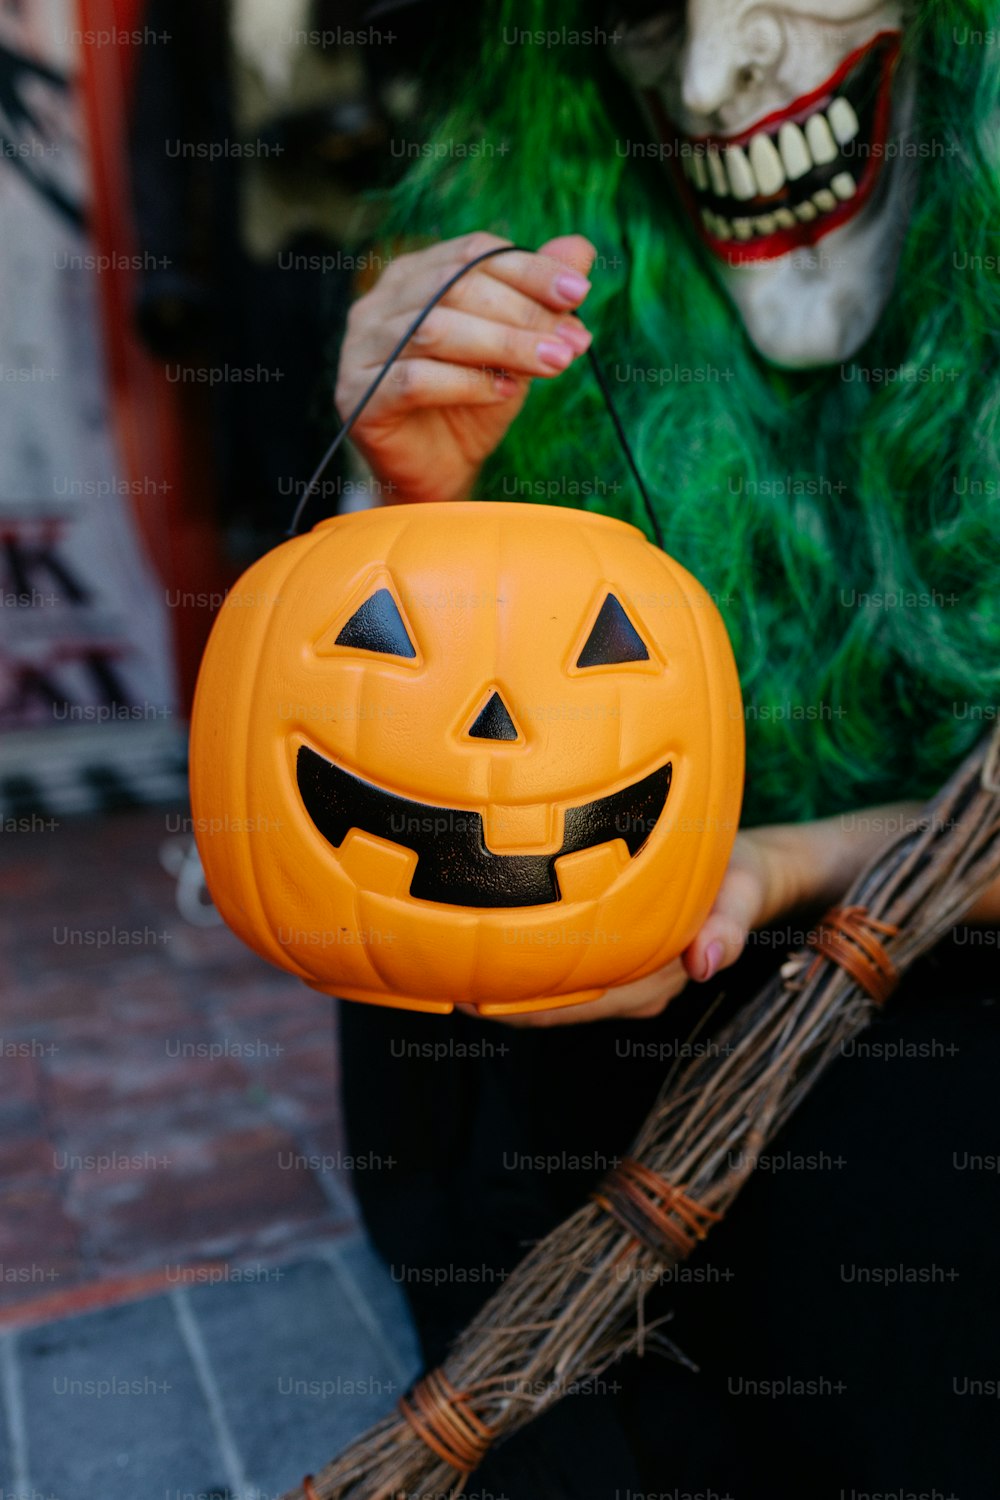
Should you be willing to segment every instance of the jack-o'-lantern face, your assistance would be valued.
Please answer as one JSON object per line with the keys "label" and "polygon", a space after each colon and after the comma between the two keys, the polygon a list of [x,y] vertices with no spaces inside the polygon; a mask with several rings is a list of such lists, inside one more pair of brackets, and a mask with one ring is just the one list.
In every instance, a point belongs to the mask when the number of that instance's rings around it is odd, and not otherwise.
{"label": "jack-o'-lantern face", "polygon": [[630,527],[604,517],[535,505],[470,503],[388,508],[329,521],[262,558],[227,598],[202,664],[192,730],[192,794],[199,847],[212,894],[230,925],[259,952],[319,988],[344,996],[443,1012],[462,1001],[494,1013],[578,1002],[669,961],[691,940],[715,896],[735,835],[742,789],[743,714],[725,627],[696,580]]}

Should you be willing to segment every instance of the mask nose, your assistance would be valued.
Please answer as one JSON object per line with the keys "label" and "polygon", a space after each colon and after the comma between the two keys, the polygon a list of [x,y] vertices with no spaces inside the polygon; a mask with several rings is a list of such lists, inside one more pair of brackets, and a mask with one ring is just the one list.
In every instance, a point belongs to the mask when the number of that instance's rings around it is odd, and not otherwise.
{"label": "mask nose", "polygon": [[481,740],[504,741],[516,741],[519,737],[519,731],[499,691],[494,690],[470,727],[467,732],[468,737]]}
{"label": "mask nose", "polygon": [[735,25],[713,4],[692,4],[689,12],[688,35],[682,61],[682,98],[685,106],[693,115],[712,117],[750,88],[759,86],[783,56],[784,38],[781,22],[769,7],[755,7],[740,18]]}

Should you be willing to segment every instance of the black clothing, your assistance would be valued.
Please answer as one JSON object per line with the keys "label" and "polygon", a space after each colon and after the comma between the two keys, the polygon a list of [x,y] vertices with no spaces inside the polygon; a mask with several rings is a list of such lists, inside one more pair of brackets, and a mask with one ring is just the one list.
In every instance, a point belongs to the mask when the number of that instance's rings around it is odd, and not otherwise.
{"label": "black clothing", "polygon": [[[996,1288],[1000,1134],[995,1098],[1000,1072],[999,929],[962,929],[911,973],[876,1024],[835,1064],[780,1137],[732,1210],[673,1282],[657,1293],[655,1310],[677,1309],[669,1333],[701,1373],[658,1358],[629,1359],[497,1449],[470,1483],[467,1495],[517,1500],[638,1500],[638,1496],[744,1500],[852,1500],[871,1494],[962,1500],[994,1500],[999,1490],[996,1399],[1000,1374],[1000,1300]],[[752,995],[781,956],[760,946],[712,987],[691,986],[658,1020],[525,1031],[456,1016],[445,1021],[358,1004],[341,1004],[346,1110],[351,1149],[383,1157],[383,1170],[357,1172],[355,1183],[370,1234],[409,1296],[428,1366],[442,1359],[450,1339],[531,1243],[580,1203],[616,1154],[622,1154],[713,991],[724,986],[729,1008]],[[443,1041],[480,1056],[413,1055]],[[455,1268],[454,1278],[435,1286],[426,1279],[439,1267]]]}

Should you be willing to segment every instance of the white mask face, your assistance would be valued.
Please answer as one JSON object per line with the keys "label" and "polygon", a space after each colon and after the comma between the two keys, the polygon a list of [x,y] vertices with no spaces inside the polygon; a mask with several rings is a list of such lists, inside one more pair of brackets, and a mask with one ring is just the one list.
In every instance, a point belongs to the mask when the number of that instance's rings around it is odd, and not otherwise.
{"label": "white mask face", "polygon": [[816,0],[688,0],[687,5],[620,28],[615,58],[635,90],[694,225],[756,348],[774,364],[804,369],[849,359],[872,332],[888,299],[912,206],[913,171],[897,150],[913,119],[913,70],[898,66],[903,17],[903,0],[824,0],[821,14]]}

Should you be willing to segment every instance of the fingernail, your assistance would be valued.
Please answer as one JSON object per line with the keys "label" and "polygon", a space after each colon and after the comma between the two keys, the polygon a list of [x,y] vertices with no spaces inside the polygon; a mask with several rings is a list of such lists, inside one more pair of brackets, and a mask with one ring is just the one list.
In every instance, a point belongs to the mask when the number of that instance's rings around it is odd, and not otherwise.
{"label": "fingernail", "polygon": [[716,940],[709,944],[706,954],[705,967],[702,977],[702,982],[709,981],[718,970],[724,956],[724,947],[720,940]]}
{"label": "fingernail", "polygon": [[537,345],[536,352],[541,362],[557,370],[565,370],[572,361],[575,351],[566,343],[559,340],[542,340]]}
{"label": "fingernail", "polygon": [[589,348],[592,341],[592,334],[583,325],[564,322],[558,325],[555,330],[556,335],[571,347],[576,354],[582,354]]}
{"label": "fingernail", "polygon": [[496,395],[503,398],[508,398],[518,391],[518,382],[514,377],[506,374],[496,374],[493,378],[493,390]]}
{"label": "fingernail", "polygon": [[566,271],[559,274],[554,281],[554,289],[557,295],[571,305],[576,305],[583,301],[591,288],[591,283],[587,278],[573,271]]}

